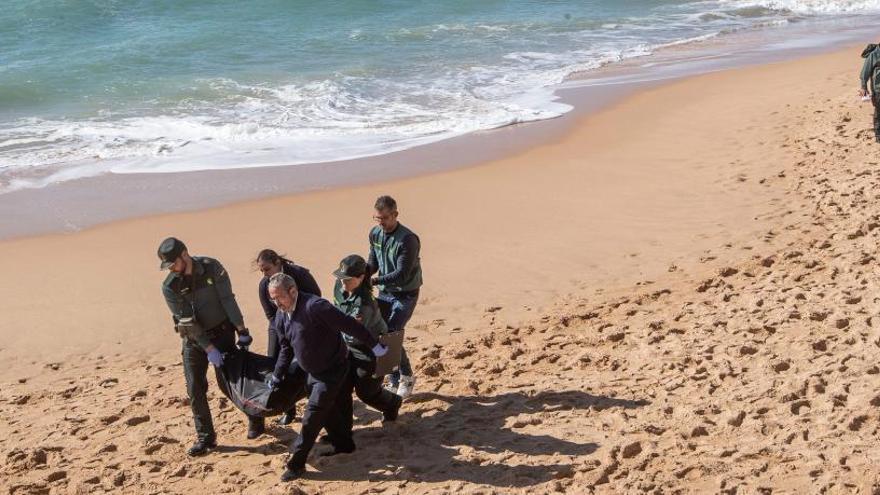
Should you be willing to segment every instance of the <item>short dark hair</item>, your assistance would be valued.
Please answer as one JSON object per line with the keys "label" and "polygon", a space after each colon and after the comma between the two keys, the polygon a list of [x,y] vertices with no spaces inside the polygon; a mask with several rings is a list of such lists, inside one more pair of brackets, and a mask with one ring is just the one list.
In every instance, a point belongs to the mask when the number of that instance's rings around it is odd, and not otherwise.
{"label": "short dark hair", "polygon": [[392,197],[387,195],[384,195],[377,198],[374,206],[377,211],[388,210],[393,211],[397,211],[397,203]]}

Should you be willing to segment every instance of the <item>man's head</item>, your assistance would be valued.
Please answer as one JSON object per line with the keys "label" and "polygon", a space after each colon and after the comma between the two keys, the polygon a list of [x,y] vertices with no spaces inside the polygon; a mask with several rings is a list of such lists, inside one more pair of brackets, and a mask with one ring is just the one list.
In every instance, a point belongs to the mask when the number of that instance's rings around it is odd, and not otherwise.
{"label": "man's head", "polygon": [[160,269],[163,270],[167,269],[175,273],[184,273],[191,262],[191,258],[188,254],[187,248],[183,242],[174,237],[169,237],[162,241],[158,249],[157,253],[160,260]]}
{"label": "man's head", "polygon": [[284,273],[276,273],[269,278],[268,290],[270,299],[276,304],[278,308],[285,312],[291,312],[295,307],[298,296],[298,289],[295,280],[290,276]]}
{"label": "man's head", "polygon": [[398,216],[397,203],[391,196],[383,195],[377,199],[374,206],[375,210],[374,219],[384,232],[388,233],[392,232],[397,228],[398,222]]}

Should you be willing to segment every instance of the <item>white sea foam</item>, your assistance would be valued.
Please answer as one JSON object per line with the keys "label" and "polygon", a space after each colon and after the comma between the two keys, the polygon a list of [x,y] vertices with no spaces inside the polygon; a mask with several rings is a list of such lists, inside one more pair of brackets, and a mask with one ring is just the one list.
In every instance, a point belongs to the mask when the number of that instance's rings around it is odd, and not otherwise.
{"label": "white sea foam", "polygon": [[[123,110],[101,110],[88,117],[27,118],[0,122],[0,193],[106,173],[154,173],[325,162],[383,154],[480,130],[557,117],[571,108],[556,101],[554,88],[574,75],[629,59],[648,56],[666,48],[704,42],[726,33],[763,26],[783,25],[802,16],[880,11],[880,0],[823,1],[813,0],[713,0],[670,6],[637,18],[621,18],[614,22],[552,25],[526,22],[430,23],[391,28],[382,33],[354,27],[340,35],[347,42],[359,44],[378,39],[393,43],[457,43],[464,39],[476,46],[501,40],[518,46],[483,63],[455,65],[456,60],[440,60],[449,65],[397,74],[383,74],[366,69],[295,82],[244,83],[225,76],[194,81],[193,96],[183,97],[171,105]],[[522,39],[534,39],[531,45],[510,42]]]}

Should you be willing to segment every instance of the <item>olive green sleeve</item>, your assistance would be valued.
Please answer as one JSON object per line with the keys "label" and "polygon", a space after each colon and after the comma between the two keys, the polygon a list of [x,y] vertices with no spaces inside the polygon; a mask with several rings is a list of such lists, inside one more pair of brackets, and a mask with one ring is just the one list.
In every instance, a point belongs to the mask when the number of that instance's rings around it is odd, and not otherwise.
{"label": "olive green sleeve", "polygon": [[869,82],[873,74],[874,67],[877,62],[877,49],[876,49],[868,55],[865,59],[862,70],[860,75],[861,89],[866,90]]}
{"label": "olive green sleeve", "polygon": [[235,296],[232,290],[231,281],[228,273],[224,267],[218,262],[213,263],[214,275],[214,284],[219,298],[225,312],[230,322],[237,327],[244,327],[243,317],[235,298]]}
{"label": "olive green sleeve", "polygon": [[175,325],[182,317],[192,317],[192,309],[190,305],[166,283],[162,287],[163,295],[171,313]]}

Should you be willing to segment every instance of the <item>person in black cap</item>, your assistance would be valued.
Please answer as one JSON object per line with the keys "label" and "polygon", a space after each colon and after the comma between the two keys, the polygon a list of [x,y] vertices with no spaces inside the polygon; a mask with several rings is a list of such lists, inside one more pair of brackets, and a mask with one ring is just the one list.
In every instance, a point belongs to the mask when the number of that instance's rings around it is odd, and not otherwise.
{"label": "person in black cap", "polygon": [[[317,283],[307,268],[298,265],[271,249],[263,249],[258,254],[253,264],[264,275],[260,281],[258,292],[260,301],[269,324],[268,328],[267,355],[277,360],[279,349],[277,342],[277,335],[270,326],[277,312],[277,307],[269,297],[268,288],[269,277],[277,273],[284,273],[291,276],[295,281],[299,291],[312,294],[321,297],[321,291]],[[279,425],[289,425],[295,417],[295,408],[282,414],[278,421]]]}
{"label": "person in black cap", "polygon": [[[402,403],[402,397],[381,387],[383,377],[373,378],[376,365],[375,356],[365,344],[351,335],[342,334],[349,349],[350,365],[349,377],[340,393],[337,405],[344,419],[352,421],[352,391],[355,391],[359,399],[365,404],[383,413],[383,421],[395,421]],[[371,282],[367,274],[367,264],[363,257],[354,254],[348,256],[341,261],[339,267],[333,274],[336,278],[334,289],[334,305],[344,313],[362,323],[367,330],[376,338],[389,331],[373,294]],[[352,426],[348,424],[346,429],[351,430]]]}
{"label": "person in black cap", "polygon": [[347,378],[349,369],[348,350],[340,332],[353,336],[368,347],[375,356],[382,356],[388,351],[361,323],[343,314],[328,301],[311,294],[299,293],[293,278],[283,273],[277,273],[269,279],[269,295],[279,308],[273,323],[273,329],[277,332],[280,350],[274,373],[267,378],[268,387],[275,389],[285,378],[294,355],[299,367],[308,374],[307,383],[309,398],[301,422],[301,430],[292,447],[292,453],[286,464],[286,470],[281,476],[282,481],[292,481],[304,475],[307,458],[321,430],[326,428],[331,448],[322,452],[322,457],[355,451],[355,445],[351,437],[350,420],[344,420],[336,406],[338,395]]}
{"label": "person in black cap", "polygon": [[[207,371],[209,363],[213,365],[217,374],[223,363],[223,353],[232,351],[235,345],[246,349],[252,341],[232,291],[229,275],[219,261],[208,257],[190,256],[184,242],[170,236],[159,245],[160,269],[170,271],[162,285],[162,291],[172,316],[176,331],[182,338],[183,367],[197,435],[197,440],[187,452],[192,456],[203,455],[216,446],[216,436],[207,399]],[[264,432],[263,418],[249,417],[248,439],[256,438]],[[236,330],[239,338],[236,343]]]}

